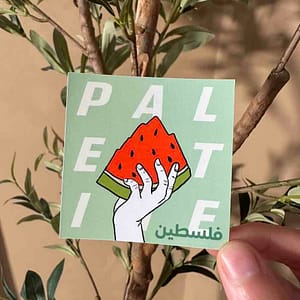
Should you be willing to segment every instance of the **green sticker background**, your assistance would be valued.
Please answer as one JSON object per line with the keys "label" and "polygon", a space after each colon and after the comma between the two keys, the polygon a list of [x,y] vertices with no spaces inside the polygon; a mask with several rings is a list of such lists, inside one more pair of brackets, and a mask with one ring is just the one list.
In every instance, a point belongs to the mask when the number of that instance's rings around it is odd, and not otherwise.
{"label": "green sticker background", "polygon": [[[115,150],[120,147],[140,123],[149,121],[153,116],[149,114],[143,114],[139,120],[131,117],[151,85],[163,85],[163,106],[162,121],[169,134],[174,132],[192,171],[192,176],[167,202],[152,213],[151,220],[145,235],[146,242],[153,243],[178,245],[195,247],[218,248],[228,240],[229,233],[232,155],[232,144],[234,97],[234,80],[171,79],[167,78],[143,78],[120,76],[111,76],[88,74],[70,73],[68,77],[67,109],[62,197],[62,204],[60,236],[66,238],[114,240],[112,214],[114,205],[117,200],[115,195],[98,185],[96,181],[111,158]],[[216,214],[215,223],[201,222],[201,228],[219,228],[223,236],[222,240],[214,240],[176,237],[171,241],[167,239],[157,239],[154,234],[159,225],[174,229],[177,223],[182,227],[188,227],[192,216],[196,200],[206,200],[221,201],[218,209],[206,208],[205,213],[210,214]],[[112,94],[109,101],[105,106],[91,107],[86,116],[77,116],[78,108],[86,85],[88,81],[106,82],[112,85]],[[89,158],[87,164],[97,164],[96,172],[77,172],[73,171],[84,137],[101,137],[106,138],[105,145],[97,145],[91,148],[102,152],[100,158]],[[194,150],[195,142],[202,143],[224,143],[224,151],[214,151],[204,178],[197,178],[193,177],[201,154],[201,150]],[[216,114],[216,122],[199,122],[193,120],[203,87],[214,87],[206,114]],[[71,224],[81,193],[91,193],[91,197],[80,228],[72,228]]]}

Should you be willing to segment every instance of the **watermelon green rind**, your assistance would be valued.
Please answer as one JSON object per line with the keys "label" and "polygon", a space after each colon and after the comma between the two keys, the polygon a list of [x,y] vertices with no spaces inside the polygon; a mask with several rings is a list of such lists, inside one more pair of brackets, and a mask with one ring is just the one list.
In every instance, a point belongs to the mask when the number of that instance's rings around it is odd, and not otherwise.
{"label": "watermelon green rind", "polygon": [[[108,172],[103,172],[100,176],[97,181],[97,183],[110,191],[118,197],[127,200],[129,197],[131,192],[129,187],[128,187],[114,179],[110,176]],[[177,176],[173,189],[173,192],[180,188],[191,176],[191,171],[189,167],[187,167],[182,173]]]}

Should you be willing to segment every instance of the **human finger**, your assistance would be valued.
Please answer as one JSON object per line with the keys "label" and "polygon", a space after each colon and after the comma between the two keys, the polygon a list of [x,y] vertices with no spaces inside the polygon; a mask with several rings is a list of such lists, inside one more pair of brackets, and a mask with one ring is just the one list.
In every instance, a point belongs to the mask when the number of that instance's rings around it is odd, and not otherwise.
{"label": "human finger", "polygon": [[237,227],[233,227],[230,234],[230,240],[238,240],[245,241],[251,245],[267,259],[277,261],[289,266],[299,280],[300,280],[300,230],[274,225],[262,223],[249,223]]}
{"label": "human finger", "polygon": [[294,300],[299,299],[300,293],[298,289],[288,282],[283,283],[283,279],[279,279],[269,268],[266,261],[255,248],[245,242],[239,241],[231,241],[220,250],[217,257],[217,267],[227,296],[229,300],[254,300],[261,299],[284,300]]}
{"label": "human finger", "polygon": [[128,185],[131,191],[130,198],[133,197],[138,197],[140,196],[139,191],[138,183],[135,181],[131,179],[125,179],[124,182],[127,186]]}
{"label": "human finger", "polygon": [[168,185],[166,195],[164,200],[168,200],[170,197],[173,191],[173,189],[177,175],[177,174],[179,167],[178,163],[174,163],[171,168],[171,169],[169,173],[168,180]]}
{"label": "human finger", "polygon": [[137,171],[141,178],[143,183],[143,188],[142,193],[148,195],[150,195],[151,194],[152,182],[151,178],[145,169],[141,164],[138,164],[137,167]]}
{"label": "human finger", "polygon": [[166,192],[168,185],[168,178],[164,169],[159,159],[156,159],[155,162],[155,167],[158,179],[158,185],[155,191],[155,194],[160,202],[162,200],[165,198]]}

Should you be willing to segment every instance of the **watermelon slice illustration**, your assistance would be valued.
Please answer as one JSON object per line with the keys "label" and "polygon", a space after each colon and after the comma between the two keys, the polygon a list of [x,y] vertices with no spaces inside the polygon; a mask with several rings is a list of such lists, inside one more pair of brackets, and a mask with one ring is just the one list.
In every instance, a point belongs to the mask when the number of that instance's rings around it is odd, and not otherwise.
{"label": "watermelon slice illustration", "polygon": [[152,179],[153,189],[157,186],[158,180],[154,164],[155,160],[159,159],[165,170],[166,174],[169,174],[171,168],[174,163],[179,163],[179,169],[173,189],[174,191],[181,187],[191,176],[191,172],[187,162],[174,133],[169,135],[158,117],[153,117],[149,122],[140,124],[133,133],[114,154],[102,173],[97,180],[97,183],[110,191],[119,197],[124,199],[128,199],[131,192],[129,187],[124,183],[124,179],[134,179],[142,189],[143,184],[142,180],[136,170],[137,163],[142,164]]}

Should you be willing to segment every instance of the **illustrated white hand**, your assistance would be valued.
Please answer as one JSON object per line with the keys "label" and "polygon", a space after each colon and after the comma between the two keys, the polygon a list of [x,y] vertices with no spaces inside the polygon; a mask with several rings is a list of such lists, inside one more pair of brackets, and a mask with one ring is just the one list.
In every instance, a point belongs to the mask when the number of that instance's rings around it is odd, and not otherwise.
{"label": "illustrated white hand", "polygon": [[145,169],[141,164],[137,164],[137,171],[141,178],[143,183],[143,188],[140,190],[137,182],[131,179],[125,179],[124,183],[130,187],[131,193],[129,199],[125,200],[121,198],[117,200],[114,210],[113,222],[114,224],[115,239],[119,241],[124,241],[143,242],[144,240],[142,224],[142,220],[148,215],[167,201],[171,197],[175,181],[179,167],[178,163],[174,163],[170,171],[168,177],[165,171],[159,160],[157,159],[154,164],[158,179],[158,184],[155,190],[152,191],[152,182],[151,178]]}

